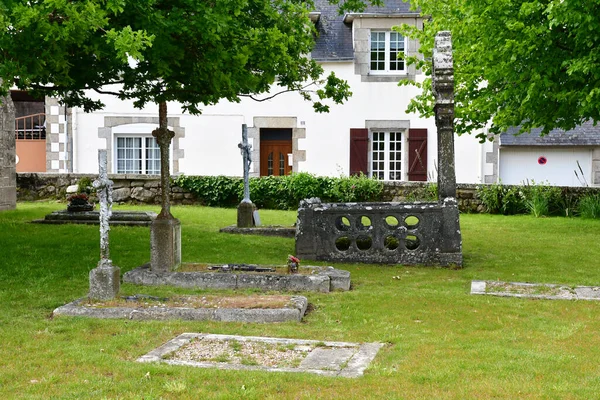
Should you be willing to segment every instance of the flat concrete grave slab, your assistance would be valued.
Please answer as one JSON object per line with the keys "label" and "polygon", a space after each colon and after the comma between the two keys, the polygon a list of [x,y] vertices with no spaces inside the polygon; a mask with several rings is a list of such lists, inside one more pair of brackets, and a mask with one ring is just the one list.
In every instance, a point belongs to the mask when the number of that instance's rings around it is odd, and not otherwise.
{"label": "flat concrete grave slab", "polygon": [[237,227],[236,225],[232,225],[220,229],[220,232],[224,233],[253,235],[272,236],[285,237],[290,238],[294,238],[296,233],[296,228],[288,226],[266,226],[244,227]]}
{"label": "flat concrete grave slab", "polygon": [[136,295],[103,302],[82,298],[53,310],[53,315],[80,316],[104,319],[159,320],[180,320],[236,322],[250,322],[261,323],[299,321],[304,317],[308,303],[307,297],[299,296],[267,295],[227,296],[208,295],[204,296],[175,296],[171,298],[160,298],[142,295]]}
{"label": "flat concrete grave slab", "polygon": [[600,300],[600,287],[586,286],[573,286],[554,284],[543,284],[512,282],[490,281],[472,281],[471,286],[471,294],[500,296],[503,297],[514,297],[543,299],[560,300]]}
{"label": "flat concrete grave slab", "polygon": [[[31,221],[34,223],[49,224],[99,224],[99,211],[69,212],[65,210],[56,211],[46,215],[44,219]],[[158,215],[154,212],[132,211],[113,211],[109,221],[111,226],[114,225],[139,226],[150,226],[152,222]]]}
{"label": "flat concrete grave slab", "polygon": [[328,376],[337,376],[351,378],[360,377],[382,347],[383,343],[367,343],[333,342],[309,340],[195,333],[184,333],[138,359],[137,362],[160,362],[176,365],[233,370],[257,370],[273,372],[305,372]]}
{"label": "flat concrete grave slab", "polygon": [[156,286],[165,285],[188,288],[209,289],[241,289],[254,288],[264,290],[287,291],[310,291],[326,293],[335,290],[346,291],[350,289],[350,272],[329,267],[311,266],[301,266],[299,274],[278,273],[278,266],[265,266],[249,264],[228,264],[224,265],[196,264],[182,264],[178,271],[157,273],[152,271],[149,263],[123,274],[123,281],[132,284]]}

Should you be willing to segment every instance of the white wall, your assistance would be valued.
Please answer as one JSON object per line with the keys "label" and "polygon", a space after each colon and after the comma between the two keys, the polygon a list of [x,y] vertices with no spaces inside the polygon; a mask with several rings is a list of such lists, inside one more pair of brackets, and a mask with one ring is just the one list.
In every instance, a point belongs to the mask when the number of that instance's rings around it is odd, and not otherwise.
{"label": "white wall", "polygon": [[[592,150],[583,148],[549,148],[540,146],[536,147],[516,148],[506,147],[500,149],[500,179],[503,184],[521,184],[527,180],[539,183],[548,183],[561,186],[582,186],[582,182],[576,177],[574,170],[582,178],[576,161],[578,161],[589,184],[591,184],[592,170]],[[543,166],[537,162],[540,157],[545,157],[547,161]]]}
{"label": "white wall", "polygon": [[[245,98],[239,103],[222,102],[216,105],[204,107],[202,116],[183,114],[180,105],[170,102],[168,106],[169,117],[180,117],[180,125],[185,128],[185,137],[180,142],[180,147],[184,149],[184,157],[180,162],[180,171],[186,174],[242,176],[241,156],[237,145],[241,140],[241,124],[245,123],[252,128],[254,117],[297,117],[297,128],[306,128],[306,139],[299,139],[299,150],[306,150],[306,162],[299,162],[299,170],[321,175],[337,176],[349,173],[349,132],[351,128],[365,128],[365,120],[410,120],[410,128],[426,128],[429,134],[428,147],[428,170],[435,176],[437,157],[437,144],[434,118],[422,119],[414,114],[406,114],[405,110],[411,97],[418,93],[418,89],[406,86],[398,87],[397,82],[361,82],[361,77],[354,74],[354,65],[350,62],[324,64],[325,72],[335,71],[337,76],[348,81],[353,95],[344,105],[332,105],[329,113],[319,114],[314,112],[311,103],[304,101],[298,93],[285,93],[265,102],[258,102]],[[140,110],[134,108],[132,102],[124,102],[110,96],[89,93],[94,97],[103,101],[107,105],[103,110],[90,114],[77,112],[77,172],[97,173],[96,155],[98,148],[105,148],[104,139],[98,139],[98,129],[104,125],[104,116],[144,116],[157,117],[158,107],[152,103]],[[482,181],[482,158],[484,154],[475,136],[456,137],[456,161],[457,181],[463,183],[476,183]]]}

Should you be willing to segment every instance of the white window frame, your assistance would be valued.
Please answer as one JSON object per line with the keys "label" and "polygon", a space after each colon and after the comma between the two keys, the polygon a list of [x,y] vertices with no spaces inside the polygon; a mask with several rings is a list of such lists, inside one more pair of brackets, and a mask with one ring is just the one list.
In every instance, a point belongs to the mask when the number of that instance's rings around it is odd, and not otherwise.
{"label": "white window frame", "polygon": [[[113,128],[113,145],[112,164],[114,173],[118,173],[118,151],[117,142],[119,138],[140,138],[142,143],[142,156],[141,175],[148,175],[157,176],[160,172],[157,174],[148,174],[146,170],[146,138],[152,138],[152,131],[158,127],[152,124],[126,124],[128,125],[123,125]],[[172,152],[173,150],[171,145],[170,150],[170,170],[172,170],[172,159],[173,161]],[[129,175],[134,173],[128,172]]]}
{"label": "white window frame", "polygon": [[[374,128],[369,130],[369,148],[368,167],[369,177],[375,177],[381,179],[378,175],[379,169],[374,171],[374,162],[383,162],[383,181],[407,181],[407,159],[408,155],[407,148],[408,148],[407,133],[407,129],[376,129]],[[390,165],[391,160],[390,141],[391,133],[400,134],[401,136],[399,143],[401,147],[400,174],[400,178],[390,179],[390,174],[391,170]],[[375,160],[374,153],[374,147],[377,142],[373,139],[382,132],[384,136],[383,145],[384,143],[383,156],[384,154],[383,160],[379,159]]]}
{"label": "white window frame", "polygon": [[[369,60],[369,74],[374,75],[403,75],[407,74],[407,67],[405,58],[403,61],[403,69],[399,70],[391,70],[391,61],[397,61],[390,59],[390,49],[391,45],[390,39],[392,34],[396,34],[402,37],[403,45],[403,52],[406,56],[407,48],[407,38],[399,33],[394,31],[377,29],[372,29],[369,33],[369,50],[368,54]],[[376,70],[372,69],[372,41],[373,33],[383,33],[385,38],[384,63],[385,68],[382,70]]]}

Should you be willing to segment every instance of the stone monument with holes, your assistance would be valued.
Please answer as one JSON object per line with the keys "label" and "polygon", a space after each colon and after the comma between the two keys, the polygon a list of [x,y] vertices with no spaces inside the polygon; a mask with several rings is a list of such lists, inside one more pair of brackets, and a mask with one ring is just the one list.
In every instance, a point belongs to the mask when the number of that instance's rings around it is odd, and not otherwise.
{"label": "stone monument with holes", "polygon": [[16,208],[16,164],[15,159],[16,155],[15,148],[15,110],[10,95],[5,97],[0,97],[0,211],[12,209]]}
{"label": "stone monument with holes", "polygon": [[397,203],[323,203],[318,199],[307,199],[300,202],[296,234],[296,256],[303,259],[334,261],[416,265],[462,265],[462,244],[456,195],[453,125],[454,115],[454,87],[451,37],[449,32],[441,32],[436,35],[433,62],[432,86],[435,97],[435,114],[438,142],[438,202]]}
{"label": "stone monument with holes", "polygon": [[107,150],[99,150],[99,178],[93,182],[100,204],[100,260],[96,269],[91,270],[89,275],[90,285],[90,289],[88,297],[95,300],[110,300],[116,297],[120,288],[120,269],[112,264],[110,259],[109,242],[109,220],[112,213],[112,188],[113,182],[108,179],[107,168]]}
{"label": "stone monument with holes", "polygon": [[254,210],[254,206],[250,199],[249,180],[249,173],[251,162],[251,150],[252,146],[248,142],[247,124],[242,124],[242,142],[238,146],[240,149],[243,159],[243,169],[244,189],[243,196],[244,196],[237,209],[237,228],[247,228],[255,226],[253,216]]}

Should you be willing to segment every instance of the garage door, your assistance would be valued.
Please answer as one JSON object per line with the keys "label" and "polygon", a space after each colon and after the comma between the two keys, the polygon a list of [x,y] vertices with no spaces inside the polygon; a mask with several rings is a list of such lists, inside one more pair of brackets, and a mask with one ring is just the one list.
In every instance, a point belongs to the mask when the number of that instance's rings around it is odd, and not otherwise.
{"label": "garage door", "polygon": [[[537,183],[548,182],[553,185],[566,186],[584,186],[584,180],[591,184],[592,169],[591,165],[592,155],[592,149],[572,148],[557,148],[530,147],[526,148],[500,148],[500,157],[499,168],[501,181],[505,184],[520,184],[528,180],[533,180]],[[583,171],[583,178],[578,166],[577,161]],[[575,175],[576,170],[579,178]]]}

